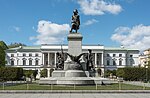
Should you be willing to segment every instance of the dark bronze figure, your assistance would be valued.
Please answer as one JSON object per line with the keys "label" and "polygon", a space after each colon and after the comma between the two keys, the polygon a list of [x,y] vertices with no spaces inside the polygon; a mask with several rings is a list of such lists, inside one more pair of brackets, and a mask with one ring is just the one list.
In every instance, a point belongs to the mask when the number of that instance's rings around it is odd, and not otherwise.
{"label": "dark bronze figure", "polygon": [[87,64],[86,64],[88,72],[90,70],[94,70],[93,58],[92,51],[91,49],[88,49],[89,52],[86,58],[87,60]]}
{"label": "dark bronze figure", "polygon": [[83,53],[77,56],[70,55],[68,52],[67,54],[71,59],[73,61],[79,64],[80,64],[80,60],[81,56],[85,54],[86,53]]}
{"label": "dark bronze figure", "polygon": [[61,53],[57,52],[56,54],[57,56],[57,60],[58,60],[56,64],[56,69],[60,69],[63,70],[64,68],[64,53],[62,48],[62,44],[61,47]]}
{"label": "dark bronze figure", "polygon": [[80,23],[80,16],[78,14],[78,10],[76,8],[73,12],[72,19],[72,23],[71,21],[72,24],[72,26],[70,32],[71,34],[73,29],[74,31],[75,29],[76,34],[78,29],[79,29]]}
{"label": "dark bronze figure", "polygon": [[64,61],[60,53],[58,52],[56,53],[57,57],[56,69],[58,69],[63,70],[64,66]]}

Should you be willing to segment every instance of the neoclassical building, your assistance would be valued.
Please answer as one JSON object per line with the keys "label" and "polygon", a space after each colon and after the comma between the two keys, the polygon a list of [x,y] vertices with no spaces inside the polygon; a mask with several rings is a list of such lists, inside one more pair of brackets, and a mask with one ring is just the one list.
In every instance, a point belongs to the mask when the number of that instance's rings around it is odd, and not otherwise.
{"label": "neoclassical building", "polygon": [[[62,49],[65,54],[68,50],[68,45],[63,45],[47,44],[43,44],[39,46],[22,46],[15,48],[13,48],[6,50],[6,56],[7,66],[22,67],[26,70],[38,70],[39,73],[43,68],[47,68],[49,73],[49,69],[53,68],[55,69],[57,61],[57,57],[56,54],[57,52],[61,52]],[[122,47],[124,46],[118,47],[114,47],[108,48],[110,47],[105,47],[102,45],[82,45],[82,52],[84,53],[88,53],[88,49],[91,49],[93,54],[93,59],[94,67],[96,68],[100,68],[102,71],[102,75],[104,74],[104,70],[114,70],[118,68],[122,68],[128,66],[138,66],[139,64],[139,50],[135,49],[129,49]],[[67,59],[67,55],[65,55],[65,59]],[[50,77],[50,76],[48,72],[48,77]]]}

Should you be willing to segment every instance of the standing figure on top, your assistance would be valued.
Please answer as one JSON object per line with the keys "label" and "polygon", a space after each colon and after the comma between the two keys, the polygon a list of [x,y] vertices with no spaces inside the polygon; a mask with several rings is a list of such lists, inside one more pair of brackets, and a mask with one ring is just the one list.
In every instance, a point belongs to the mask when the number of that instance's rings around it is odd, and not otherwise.
{"label": "standing figure on top", "polygon": [[70,32],[71,34],[73,29],[74,31],[75,29],[76,34],[78,29],[79,29],[80,21],[80,16],[78,14],[78,10],[76,8],[73,12],[72,19],[71,24],[72,22],[72,26]]}

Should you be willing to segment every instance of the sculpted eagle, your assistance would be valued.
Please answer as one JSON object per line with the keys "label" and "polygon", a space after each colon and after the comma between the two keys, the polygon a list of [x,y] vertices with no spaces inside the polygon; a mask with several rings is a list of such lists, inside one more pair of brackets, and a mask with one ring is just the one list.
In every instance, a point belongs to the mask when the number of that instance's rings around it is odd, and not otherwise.
{"label": "sculpted eagle", "polygon": [[86,53],[83,53],[77,56],[70,55],[68,52],[67,54],[70,58],[71,60],[78,63],[79,64],[80,64],[80,60],[81,56],[85,54]]}

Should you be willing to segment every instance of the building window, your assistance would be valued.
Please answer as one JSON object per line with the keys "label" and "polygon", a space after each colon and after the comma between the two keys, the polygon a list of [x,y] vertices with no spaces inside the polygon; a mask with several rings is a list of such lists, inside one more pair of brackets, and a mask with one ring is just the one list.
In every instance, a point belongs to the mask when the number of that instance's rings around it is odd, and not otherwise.
{"label": "building window", "polygon": [[113,65],[116,65],[116,61],[114,59],[113,61]]}
{"label": "building window", "polygon": [[107,54],[106,53],[107,57],[111,57],[109,56],[111,55]]}
{"label": "building window", "polygon": [[23,59],[23,65],[26,65],[26,59]]}
{"label": "building window", "polygon": [[36,52],[35,56],[37,57],[38,55]]}
{"label": "building window", "polygon": [[110,64],[110,60],[107,60],[107,66],[111,65]]}
{"label": "building window", "polygon": [[11,54],[11,57],[14,57],[14,54]]}
{"label": "building window", "polygon": [[29,59],[29,65],[32,65],[32,59]]}
{"label": "building window", "polygon": [[101,65],[101,53],[97,53],[97,65]]}
{"label": "building window", "polygon": [[24,52],[23,54],[24,58],[26,55]]}
{"label": "building window", "polygon": [[19,59],[17,59],[17,65],[19,65]]}
{"label": "building window", "polygon": [[13,67],[14,64],[14,60],[11,60],[11,64]]}
{"label": "building window", "polygon": [[117,56],[115,55],[117,54],[113,54],[113,57]]}
{"label": "building window", "polygon": [[134,55],[130,55],[131,59],[133,56]]}
{"label": "building window", "polygon": [[122,54],[119,54],[119,57],[122,57]]}
{"label": "building window", "polygon": [[30,57],[33,55],[30,53],[29,56]]}
{"label": "building window", "polygon": [[130,66],[134,65],[133,64],[133,59],[130,59]]}
{"label": "building window", "polygon": [[35,65],[39,65],[39,61],[37,60],[35,60]]}
{"label": "building window", "polygon": [[48,61],[46,61],[46,65],[48,65]]}
{"label": "building window", "polygon": [[122,59],[120,59],[119,62],[119,66],[123,65],[122,64]]}

